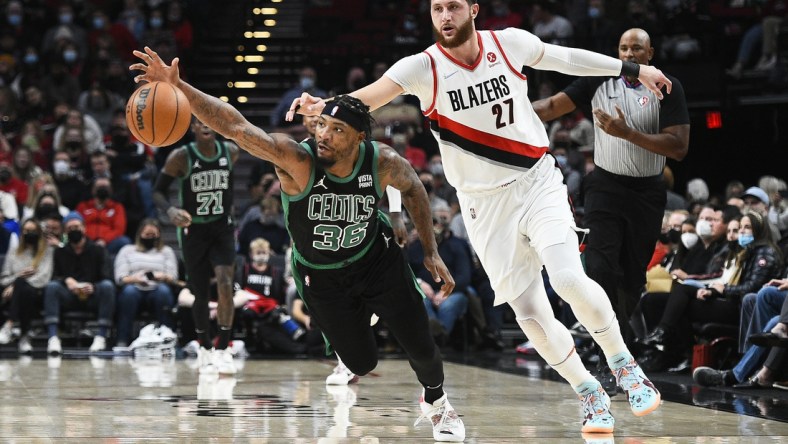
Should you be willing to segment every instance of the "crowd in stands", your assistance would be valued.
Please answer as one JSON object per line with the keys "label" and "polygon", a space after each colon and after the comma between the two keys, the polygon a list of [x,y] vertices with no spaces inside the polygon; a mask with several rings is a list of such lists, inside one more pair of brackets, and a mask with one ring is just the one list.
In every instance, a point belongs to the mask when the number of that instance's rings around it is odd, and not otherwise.
{"label": "crowd in stands", "polygon": [[[194,297],[185,286],[177,252],[163,241],[163,228],[151,197],[158,167],[151,149],[130,136],[123,106],[135,86],[127,69],[133,49],[149,44],[164,58],[189,57],[193,38],[183,1],[69,2],[0,1],[0,223],[0,254],[5,255],[0,280],[2,286],[0,345],[16,340],[19,352],[30,353],[34,329],[45,329],[48,351],[60,351],[61,312],[77,308],[95,312],[97,330],[90,351],[128,345],[136,336],[135,322],[144,311],[149,320],[178,330],[182,346],[195,338],[189,309]],[[655,247],[647,290],[636,313],[642,365],[658,370],[686,367],[696,340],[693,324],[714,322],[732,325],[741,330],[739,341],[743,364],[722,375],[701,372],[704,383],[721,385],[745,382],[756,374],[769,354],[750,345],[747,337],[774,330],[788,287],[785,255],[788,244],[788,198],[785,181],[770,176],[748,185],[732,180],[725,190],[710,190],[701,177],[689,182],[685,194],[672,191],[672,175],[668,167],[664,175],[669,187],[662,237]],[[423,252],[411,225],[406,253],[422,288],[434,338],[438,344],[501,350],[504,346],[501,335],[508,308],[493,306],[494,295],[485,273],[467,239],[456,193],[444,177],[442,161],[416,101],[406,95],[375,111],[372,138],[391,145],[412,164],[429,195],[438,250],[457,282],[455,293],[443,296],[422,265]],[[296,292],[289,267],[290,239],[285,228],[277,178],[271,165],[255,159],[247,186],[252,204],[237,209],[236,324],[262,352],[321,353],[323,340]],[[627,2],[624,11],[606,11],[604,1],[573,2],[482,0],[481,30],[517,26],[533,31],[545,41],[580,46],[611,55],[622,29],[643,26],[659,44],[665,58],[682,59],[706,51],[700,2]],[[588,117],[577,112],[547,124],[551,147],[575,205],[578,224],[582,226],[581,180],[593,167],[593,125]],[[389,65],[382,60],[368,70],[352,65],[340,85],[321,87],[319,70],[304,66],[293,88],[284,94],[269,123],[273,129],[309,136],[309,118],[288,127],[282,116],[294,97],[305,90],[321,97],[351,91],[380,77]],[[423,1],[410,1],[402,14],[401,2],[369,1],[372,13],[399,12],[395,41],[422,48],[432,41]],[[553,78],[539,77],[531,92],[540,98],[553,94]],[[553,304],[558,318],[578,332],[572,315],[557,297]],[[395,349],[397,345],[381,324],[378,329],[381,347]],[[759,384],[780,379],[760,373]]]}

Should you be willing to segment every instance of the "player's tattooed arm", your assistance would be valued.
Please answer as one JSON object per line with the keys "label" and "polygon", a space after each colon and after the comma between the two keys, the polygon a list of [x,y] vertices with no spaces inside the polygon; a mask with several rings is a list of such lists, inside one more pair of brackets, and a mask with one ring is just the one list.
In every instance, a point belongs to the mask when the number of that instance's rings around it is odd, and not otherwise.
{"label": "player's tattooed arm", "polygon": [[390,147],[379,143],[378,175],[380,179],[382,189],[389,185],[401,191],[403,204],[407,210],[417,230],[424,252],[424,265],[431,273],[436,282],[443,282],[442,290],[449,295],[454,288],[454,280],[438,254],[436,241],[433,233],[432,214],[428,194],[413,168],[406,160]]}

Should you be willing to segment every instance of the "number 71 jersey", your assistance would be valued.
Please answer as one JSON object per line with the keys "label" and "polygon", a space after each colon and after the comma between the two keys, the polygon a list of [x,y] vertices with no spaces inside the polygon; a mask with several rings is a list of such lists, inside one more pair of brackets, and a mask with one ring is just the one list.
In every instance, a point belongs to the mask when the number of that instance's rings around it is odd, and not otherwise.
{"label": "number 71 jersey", "polygon": [[180,179],[180,197],[181,207],[192,216],[192,223],[209,223],[229,216],[233,206],[233,185],[232,158],[229,150],[224,142],[216,141],[216,154],[211,157],[203,156],[198,150],[194,142],[186,145],[188,168],[187,174]]}

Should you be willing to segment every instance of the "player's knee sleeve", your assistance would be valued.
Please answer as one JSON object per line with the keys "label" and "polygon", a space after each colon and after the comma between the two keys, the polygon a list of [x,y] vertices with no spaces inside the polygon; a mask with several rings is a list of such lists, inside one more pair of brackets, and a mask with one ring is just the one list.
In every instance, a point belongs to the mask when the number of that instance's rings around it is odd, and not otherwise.
{"label": "player's knee sleeve", "polygon": [[550,284],[560,297],[571,304],[578,302],[582,303],[589,302],[586,298],[588,291],[585,291],[590,279],[580,271],[567,268],[562,268],[550,274]]}
{"label": "player's knee sleeve", "polygon": [[563,362],[574,347],[574,342],[566,327],[554,318],[545,319],[540,322],[536,319],[532,317],[522,318],[517,317],[517,321],[523,331],[534,346],[542,358],[550,365],[555,365]]}

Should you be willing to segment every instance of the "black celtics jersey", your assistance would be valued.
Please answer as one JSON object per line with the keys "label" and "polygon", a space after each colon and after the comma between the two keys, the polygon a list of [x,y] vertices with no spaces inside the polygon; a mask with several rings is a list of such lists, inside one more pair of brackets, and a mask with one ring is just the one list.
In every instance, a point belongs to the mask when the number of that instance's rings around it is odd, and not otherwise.
{"label": "black celtics jersey", "polygon": [[[325,171],[314,161],[309,183],[301,194],[292,197],[282,192],[282,198],[288,230],[294,245],[293,255],[296,260],[312,268],[339,268],[356,261],[366,253],[379,233],[382,214],[377,209],[382,193],[377,174],[378,148],[376,142],[363,142],[361,146],[358,160],[352,173],[344,178],[338,178]],[[316,146],[313,138],[300,143],[316,159]]]}
{"label": "black celtics jersey", "polygon": [[206,223],[229,217],[232,209],[233,182],[231,154],[225,143],[216,141],[216,155],[211,158],[207,158],[200,153],[193,142],[186,145],[188,168],[186,176],[180,178],[180,195],[181,207],[191,215],[193,223]]}

